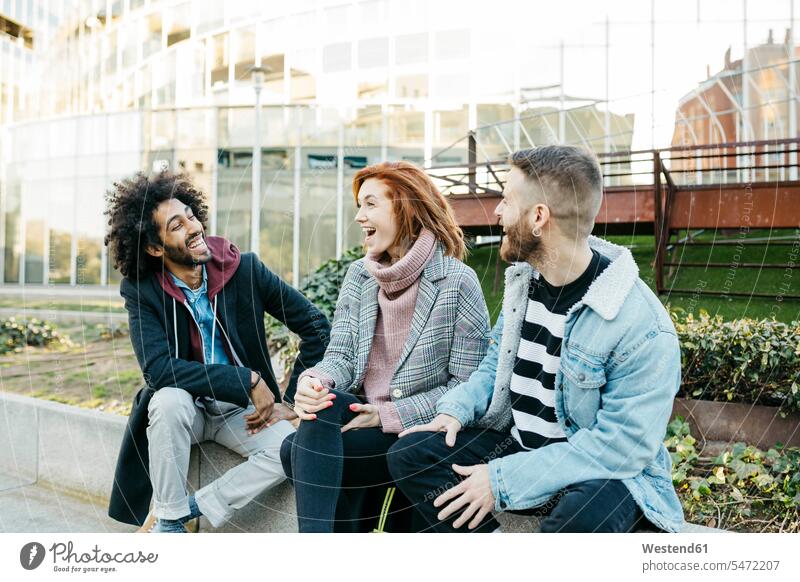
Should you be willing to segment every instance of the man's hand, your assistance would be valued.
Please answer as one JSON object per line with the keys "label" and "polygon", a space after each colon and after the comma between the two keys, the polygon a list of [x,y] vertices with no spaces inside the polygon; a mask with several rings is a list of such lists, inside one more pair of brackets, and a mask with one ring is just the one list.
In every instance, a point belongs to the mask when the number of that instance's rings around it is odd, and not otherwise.
{"label": "man's hand", "polygon": [[247,434],[252,435],[257,433],[263,429],[273,412],[275,401],[274,395],[269,389],[264,381],[261,379],[251,391],[251,399],[256,410],[251,414],[245,416]]}
{"label": "man's hand", "polygon": [[294,411],[301,420],[315,420],[317,411],[333,405],[332,400],[337,397],[323,386],[321,381],[317,378],[309,376],[304,376],[298,383],[294,399],[295,401]]}
{"label": "man's hand", "polygon": [[356,429],[373,427],[377,427],[381,426],[381,422],[378,407],[371,404],[362,404],[354,403],[349,406],[350,410],[357,413],[358,415],[340,429],[342,433],[352,429]]}
{"label": "man's hand", "polygon": [[283,420],[291,421],[297,418],[297,415],[292,408],[283,403],[274,406],[272,414],[266,422],[266,427],[269,427]]}
{"label": "man's hand", "polygon": [[415,432],[446,432],[445,441],[450,448],[455,445],[456,436],[462,427],[460,422],[453,417],[446,414],[439,414],[430,423],[415,426],[405,430],[398,434],[399,438]]}
{"label": "man's hand", "polygon": [[463,512],[453,524],[453,528],[459,528],[469,521],[468,529],[475,529],[495,507],[495,498],[491,489],[488,465],[482,464],[465,467],[453,464],[451,468],[459,474],[467,478],[437,497],[434,501],[434,507],[446,506],[437,515],[439,520],[444,521],[459,510],[465,508]]}

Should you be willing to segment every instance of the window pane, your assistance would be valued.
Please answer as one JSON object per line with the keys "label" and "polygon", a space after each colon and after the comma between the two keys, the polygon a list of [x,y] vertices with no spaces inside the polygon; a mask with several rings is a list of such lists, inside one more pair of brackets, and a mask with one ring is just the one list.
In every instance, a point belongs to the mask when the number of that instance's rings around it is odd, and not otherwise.
{"label": "window pane", "polygon": [[428,57],[428,33],[419,33],[417,34],[401,35],[396,38],[396,54],[395,63],[399,65],[425,62]]}
{"label": "window pane", "polygon": [[256,45],[256,39],[255,26],[250,28],[242,29],[234,32],[232,39],[234,45],[233,52],[235,60],[234,71],[234,79],[239,80],[250,81],[252,73],[250,69],[255,65]]}
{"label": "window pane", "polygon": [[140,21],[136,21],[131,23],[126,27],[121,28],[119,32],[119,36],[122,47],[122,67],[127,68],[132,66],[137,63],[138,47],[139,43],[138,34]]}
{"label": "window pane", "polygon": [[335,158],[336,148],[315,147],[303,150],[303,168],[301,178],[300,256],[300,275],[302,279],[314,270],[323,262],[333,257],[335,253],[336,233],[336,197],[337,171],[335,167],[328,169],[312,168],[309,164],[310,156]]}
{"label": "window pane", "polygon": [[428,96],[428,74],[417,74],[413,75],[398,76],[395,83],[396,96],[400,98],[418,98]]}
{"label": "window pane", "polygon": [[323,72],[327,73],[345,71],[351,69],[351,43],[339,43],[323,47]]}
{"label": "window pane", "polygon": [[293,165],[290,158],[290,152],[284,148],[264,149],[262,157],[262,188],[259,255],[267,266],[286,281],[291,281],[292,275],[293,241],[293,196],[294,188]]}
{"label": "window pane", "polygon": [[437,32],[435,36],[435,55],[436,59],[451,59],[455,58],[462,59],[469,58],[470,54],[470,30],[451,30]]}
{"label": "window pane", "polygon": [[346,128],[344,144],[347,144],[349,150],[350,146],[371,146],[380,148],[382,141],[382,134],[383,118],[381,106],[376,105],[361,108],[357,110],[355,120]]}
{"label": "window pane", "polygon": [[359,41],[358,50],[358,63],[359,67],[365,68],[381,66],[386,66],[388,63],[389,45],[388,38],[373,38]]}
{"label": "window pane", "polygon": [[467,132],[468,113],[466,106],[460,109],[451,111],[435,111],[433,115],[433,142],[436,147],[445,147],[450,145],[464,137]]}
{"label": "window pane", "polygon": [[147,16],[144,22],[143,57],[145,58],[161,49],[162,29],[162,24],[161,13],[157,11]]}
{"label": "window pane", "polygon": [[4,282],[9,283],[19,283],[19,263],[21,246],[20,233],[21,214],[20,209],[20,181],[9,176],[8,187],[5,196],[5,222],[4,261]]}
{"label": "window pane", "polygon": [[223,26],[224,20],[224,10],[225,2],[215,1],[208,2],[192,2],[192,10],[195,14],[197,25],[197,34],[202,35],[207,32]]}
{"label": "window pane", "polygon": [[50,240],[49,261],[49,282],[59,284],[70,284],[70,279],[72,228],[75,205],[74,194],[74,183],[59,181],[50,183],[48,206],[48,224]]}
{"label": "window pane", "polygon": [[394,147],[401,147],[422,148],[424,143],[424,132],[425,128],[424,113],[404,108],[399,106],[390,107],[389,124],[389,137],[388,144]]}
{"label": "window pane", "polygon": [[228,83],[228,77],[229,50],[228,41],[228,33],[224,33],[213,37],[212,42],[211,82],[212,86],[218,83]]}
{"label": "window pane", "polygon": [[218,234],[232,241],[243,250],[250,250],[251,185],[251,174],[252,150],[239,148],[219,149],[217,197],[217,230]]}
{"label": "window pane", "polygon": [[76,280],[77,284],[99,284],[101,271],[101,248],[103,243],[104,227],[104,193],[107,185],[104,175],[79,179],[76,200],[80,211],[77,215],[76,229],[77,237]]}
{"label": "window pane", "polygon": [[191,21],[191,7],[189,3],[185,3],[167,9],[165,13],[165,25],[167,32],[167,47],[186,39],[190,37]]}
{"label": "window pane", "polygon": [[23,185],[24,197],[25,229],[25,283],[43,283],[44,264],[45,220],[48,201],[47,193],[49,184],[46,179],[30,179]]}
{"label": "window pane", "polygon": [[153,73],[154,77],[153,82],[156,91],[155,98],[156,100],[155,107],[161,107],[174,104],[176,95],[176,53],[172,50],[161,59],[157,60],[153,63]]}

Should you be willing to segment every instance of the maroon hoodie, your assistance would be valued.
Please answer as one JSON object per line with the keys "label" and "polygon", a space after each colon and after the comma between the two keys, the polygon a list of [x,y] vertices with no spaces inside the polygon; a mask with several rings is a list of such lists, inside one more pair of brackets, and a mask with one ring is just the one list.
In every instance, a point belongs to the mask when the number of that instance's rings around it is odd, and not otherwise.
{"label": "maroon hoodie", "polygon": [[[212,258],[205,265],[207,277],[207,292],[209,301],[213,304],[215,296],[219,293],[236,272],[240,262],[240,251],[235,244],[222,237],[214,236],[206,236],[205,241],[212,254]],[[154,274],[163,290],[178,303],[184,305],[185,309],[190,310],[183,292],[167,274],[166,269]],[[194,317],[190,316],[190,336],[191,356],[192,360],[204,363],[201,334],[194,321]],[[230,362],[237,362],[223,328],[224,348]],[[222,330],[222,324],[218,317],[217,324]]]}

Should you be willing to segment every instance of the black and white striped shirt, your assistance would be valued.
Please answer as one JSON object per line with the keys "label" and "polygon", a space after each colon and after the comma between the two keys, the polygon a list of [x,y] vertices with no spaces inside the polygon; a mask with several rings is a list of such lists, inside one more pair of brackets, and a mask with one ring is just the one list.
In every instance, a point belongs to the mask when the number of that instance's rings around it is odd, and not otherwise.
{"label": "black and white striped shirt", "polygon": [[525,449],[536,449],[552,443],[567,441],[566,436],[558,424],[555,413],[555,376],[559,366],[566,314],[570,308],[582,298],[595,278],[610,264],[610,260],[593,250],[593,257],[585,272],[574,281],[562,287],[553,287],[542,277],[532,278],[521,337],[510,386],[514,425],[511,430],[513,436]]}

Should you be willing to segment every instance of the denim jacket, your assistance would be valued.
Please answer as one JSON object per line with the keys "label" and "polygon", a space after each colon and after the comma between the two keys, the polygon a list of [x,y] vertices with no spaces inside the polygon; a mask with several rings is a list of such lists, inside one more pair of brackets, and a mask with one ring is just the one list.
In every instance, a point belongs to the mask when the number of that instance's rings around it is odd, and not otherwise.
{"label": "denim jacket", "polygon": [[[559,368],[555,378],[555,411],[559,425],[567,437],[567,441],[490,460],[488,466],[497,511],[525,509],[541,505],[567,485],[594,479],[621,479],[648,520],[665,531],[679,531],[684,525],[682,508],[671,481],[671,460],[662,442],[682,375],[678,339],[671,319],[655,295],[638,277],[638,269],[629,250],[592,236],[589,245],[612,261],[590,286],[582,299],[568,310]],[[435,410],[458,419],[463,424],[508,432],[513,423],[509,393],[512,373],[517,354],[533,268],[527,263],[516,263],[506,270],[503,309],[492,332],[488,353],[472,376],[440,399]]]}

